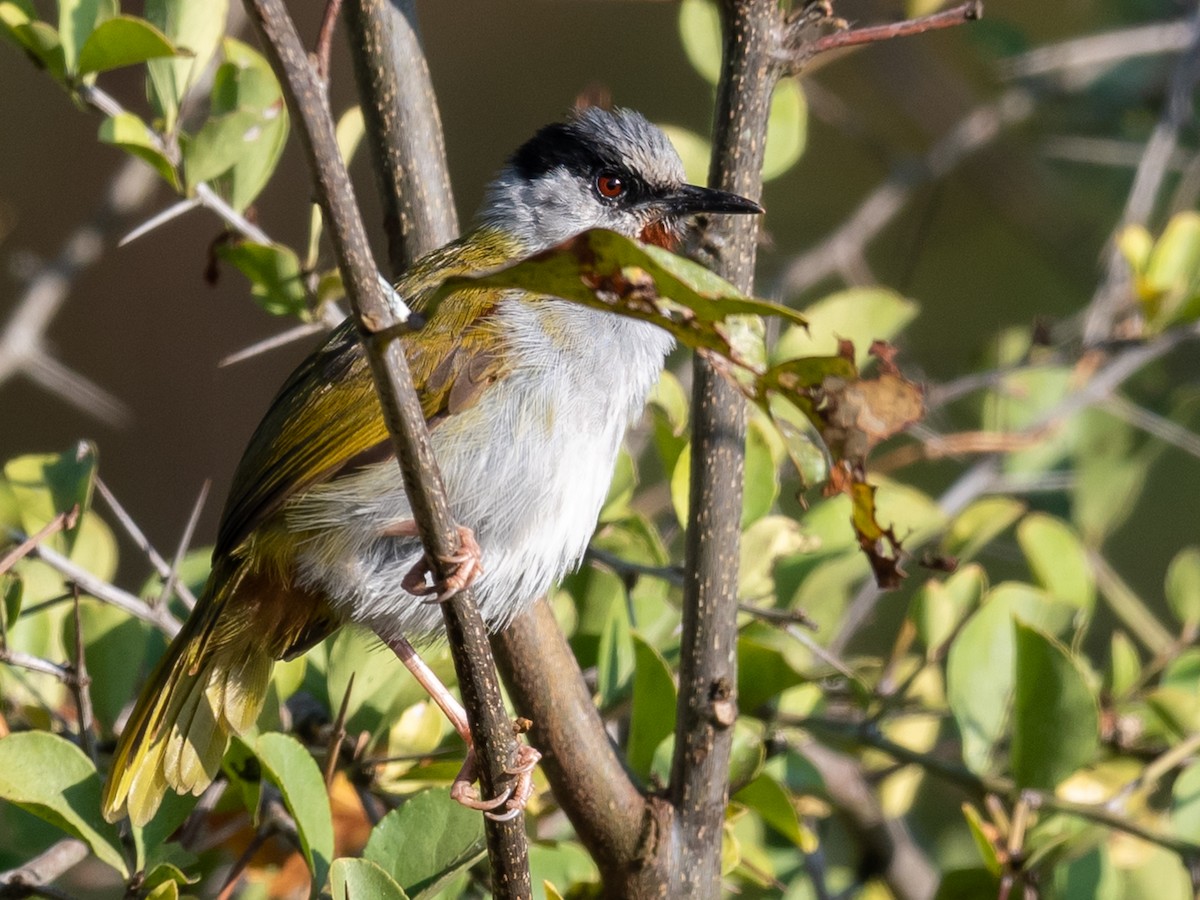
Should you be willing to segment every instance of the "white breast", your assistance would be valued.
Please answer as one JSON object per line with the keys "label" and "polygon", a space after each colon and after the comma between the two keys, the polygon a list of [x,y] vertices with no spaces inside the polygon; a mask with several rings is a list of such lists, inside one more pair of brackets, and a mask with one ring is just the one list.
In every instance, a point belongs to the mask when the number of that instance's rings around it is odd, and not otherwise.
{"label": "white breast", "polygon": [[[491,387],[475,406],[442,422],[433,432],[434,447],[457,520],[472,527],[482,550],[484,573],[476,583],[476,597],[488,626],[499,630],[578,562],[586,548],[609,485],[622,437],[658,376],[672,339],[654,326],[552,300],[541,303],[506,303],[497,319],[522,365]],[[381,631],[419,637],[439,632],[441,610],[404,592],[399,584],[420,554],[416,541],[379,537],[382,526],[409,518],[409,508],[394,461],[390,460],[312,490],[288,506],[289,526],[317,533],[298,553],[298,573],[304,584],[319,586],[353,619]]]}

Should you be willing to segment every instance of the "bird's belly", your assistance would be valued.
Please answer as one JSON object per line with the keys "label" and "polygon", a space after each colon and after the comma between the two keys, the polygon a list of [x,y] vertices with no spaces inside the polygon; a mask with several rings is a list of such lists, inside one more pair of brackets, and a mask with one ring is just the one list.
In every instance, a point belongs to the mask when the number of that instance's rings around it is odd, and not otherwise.
{"label": "bird's belly", "polygon": [[[483,574],[474,585],[482,616],[492,629],[502,628],[579,561],[585,550],[607,490],[633,398],[589,389],[564,391],[562,396],[546,395],[544,378],[527,383],[518,376],[500,385],[475,406],[440,423],[433,433],[434,447],[456,520],[473,528],[482,552]],[[301,582],[323,588],[338,612],[385,635],[395,633],[417,638],[439,632],[442,622],[441,609],[404,592],[400,583],[422,552],[416,540],[381,536],[385,527],[411,518],[395,461],[389,460],[310,491],[289,510],[289,524],[309,533],[296,559]]]}

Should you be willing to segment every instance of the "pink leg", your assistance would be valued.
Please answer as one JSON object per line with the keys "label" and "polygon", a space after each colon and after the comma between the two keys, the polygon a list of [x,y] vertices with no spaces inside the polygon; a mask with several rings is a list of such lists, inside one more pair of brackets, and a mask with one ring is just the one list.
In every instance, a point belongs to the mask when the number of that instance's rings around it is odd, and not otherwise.
{"label": "pink leg", "polygon": [[[516,765],[505,768],[506,773],[516,777],[516,782],[497,797],[483,801],[472,783],[478,778],[473,740],[465,710],[432,670],[424,662],[410,643],[403,637],[384,639],[387,644],[435,702],[468,746],[467,756],[452,785],[451,796],[464,806],[483,811],[486,816],[498,821],[505,821],[515,817],[524,809],[533,791],[532,772],[542,755],[529,745],[520,744]],[[500,813],[491,812],[503,804],[505,811]]]}
{"label": "pink leg", "polygon": [[[447,578],[430,586],[426,584],[426,576],[434,567],[426,554],[407,574],[402,582],[403,589],[416,596],[436,595],[432,602],[444,602],[471,585],[483,572],[481,561],[481,550],[470,528],[460,525],[458,529],[459,549],[457,553],[444,558],[441,562],[455,567],[455,571]],[[397,537],[418,537],[415,521],[405,520],[388,526],[381,531],[381,535]]]}

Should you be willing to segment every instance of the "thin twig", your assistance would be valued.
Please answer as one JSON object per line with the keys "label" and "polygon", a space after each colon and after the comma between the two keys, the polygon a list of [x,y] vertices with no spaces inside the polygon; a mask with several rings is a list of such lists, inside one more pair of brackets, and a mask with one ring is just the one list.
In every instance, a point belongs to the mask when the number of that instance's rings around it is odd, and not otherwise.
{"label": "thin twig", "polygon": [[74,660],[71,666],[72,677],[68,682],[76,704],[81,746],[99,769],[99,761],[93,729],[94,723],[94,713],[90,690],[91,680],[87,669],[81,616],[79,591],[77,586],[74,592],[74,603],[73,614],[75,635],[74,646]]}
{"label": "thin twig", "polygon": [[9,665],[29,671],[50,676],[66,685],[70,684],[74,676],[69,667],[57,664],[47,660],[5,647],[0,647],[0,662]]}
{"label": "thin twig", "polygon": [[218,368],[230,366],[318,333],[328,330],[328,324],[323,321],[300,324],[275,335],[262,340],[222,358],[217,364]]}
{"label": "thin twig", "polygon": [[834,50],[910,36],[961,25],[981,18],[983,13],[983,0],[972,0],[951,9],[912,19],[890,24],[837,31],[819,38],[793,50],[784,57],[789,72],[796,72],[815,56]]}
{"label": "thin twig", "polygon": [[[97,491],[107,504],[129,536],[149,560],[160,578],[167,578],[171,571],[171,566],[157,551],[130,515],[118,501],[103,479],[97,476],[94,483]],[[196,599],[187,584],[176,583],[176,591],[189,609],[195,607]]]}
{"label": "thin twig", "polygon": [[28,889],[43,886],[54,881],[90,856],[90,849],[84,841],[73,838],[65,838],[57,842],[37,856],[16,868],[0,873],[0,898],[27,896]]}
{"label": "thin twig", "polygon": [[[178,591],[178,570],[188,551],[212,482],[206,478],[197,497],[175,553],[172,563],[164,581],[157,605],[165,605],[169,600],[170,596],[174,591],[187,605],[187,599],[184,594]],[[189,608],[194,607],[194,600]]]}
{"label": "thin twig", "polygon": [[342,4],[342,0],[327,0],[316,47],[317,73],[322,82],[328,87],[330,73],[332,45],[333,35]]}
{"label": "thin twig", "polygon": [[41,544],[32,552],[36,557],[54,569],[69,582],[78,585],[83,592],[127,612],[135,617],[153,624],[172,638],[182,626],[166,607],[152,607],[140,598],[101,579],[61,554]]}
{"label": "thin twig", "polygon": [[830,275],[855,268],[865,256],[866,247],[900,213],[919,187],[944,177],[971,155],[995,140],[1003,131],[1027,120],[1035,108],[1032,96],[1024,89],[1010,89],[997,99],[981,105],[970,112],[933,145],[917,165],[896,166],[886,178],[833,233],[789,263],[780,279],[779,293],[785,296],[796,296]]}
{"label": "thin twig", "polygon": [[36,549],[41,543],[54,534],[74,527],[78,520],[80,512],[79,504],[74,504],[70,510],[57,515],[37,532],[20,543],[0,560],[0,575],[6,572],[21,559]]}
{"label": "thin twig", "polygon": [[[1125,381],[1187,341],[1200,337],[1200,326],[1194,325],[1161,334],[1151,341],[1126,346],[1112,355],[1104,366],[1096,370],[1088,382],[1069,394],[1020,433],[1035,434],[1055,423],[1064,422],[1077,413],[1109,398]],[[950,521],[977,498],[995,490],[1002,477],[1000,457],[992,456],[976,463],[956,480],[939,498],[938,505],[946,521]],[[860,627],[866,622],[882,593],[871,579],[867,579],[843,615],[838,632],[828,646],[836,652],[841,652]],[[919,548],[906,547],[909,552]]]}
{"label": "thin twig", "polygon": [[1200,9],[1190,19],[1191,38],[1188,47],[1177,63],[1171,78],[1168,94],[1161,116],[1146,146],[1127,199],[1125,207],[1109,242],[1105,275],[1086,311],[1083,334],[1085,345],[1092,346],[1111,337],[1114,322],[1122,306],[1130,302],[1129,286],[1131,275],[1128,263],[1117,247],[1116,237],[1122,229],[1133,223],[1146,223],[1152,215],[1181,131],[1193,118],[1192,92],[1200,73]]}
{"label": "thin twig", "polygon": [[327,791],[331,788],[340,755],[342,744],[347,734],[345,725],[354,682],[355,673],[352,672],[346,686],[338,713],[333,723],[331,730],[324,773],[324,781]]}
{"label": "thin twig", "polygon": [[1142,407],[1116,393],[1103,402],[1103,409],[1155,437],[1182,450],[1195,457],[1200,457],[1200,435],[1169,419]]}
{"label": "thin twig", "polygon": [[[1001,60],[997,66],[1002,78],[1011,79],[1054,74],[1074,70],[1089,70],[1098,74],[1123,61],[1140,56],[1157,55],[1184,50],[1192,41],[1192,23],[1186,18],[1166,23],[1156,23],[1121,29],[1064,41],[1036,49]],[[1095,80],[1094,75],[1086,80]]]}

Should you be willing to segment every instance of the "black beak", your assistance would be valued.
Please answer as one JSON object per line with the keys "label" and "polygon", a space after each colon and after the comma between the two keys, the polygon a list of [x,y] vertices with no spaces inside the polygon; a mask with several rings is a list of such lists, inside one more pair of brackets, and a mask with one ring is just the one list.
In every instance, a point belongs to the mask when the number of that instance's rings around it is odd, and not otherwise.
{"label": "black beak", "polygon": [[678,217],[703,213],[728,214],[760,214],[764,212],[763,208],[755,202],[730,192],[691,185],[684,185],[679,188],[671,191],[661,199],[669,214]]}

